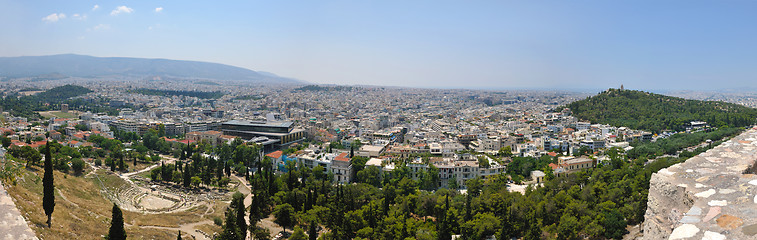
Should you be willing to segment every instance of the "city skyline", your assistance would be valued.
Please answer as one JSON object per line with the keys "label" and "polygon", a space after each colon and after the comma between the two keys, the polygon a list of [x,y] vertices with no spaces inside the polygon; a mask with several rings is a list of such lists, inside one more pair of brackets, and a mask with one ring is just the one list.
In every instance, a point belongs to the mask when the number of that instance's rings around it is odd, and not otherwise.
{"label": "city skyline", "polygon": [[745,2],[625,2],[602,3],[583,1],[561,2],[505,2],[485,1],[472,3],[442,2],[349,2],[345,1],[272,3],[260,2],[202,3],[171,1],[155,2],[91,2],[87,1],[30,3],[0,0],[0,27],[6,34],[0,35],[0,56],[34,56],[72,53],[104,57],[164,58],[222,63],[322,84],[373,85],[415,87],[484,89],[603,89],[621,86],[648,90],[671,89],[696,90],[748,88],[757,72],[751,68],[757,49],[751,43],[757,36],[749,24],[757,17],[750,13],[757,3]]}

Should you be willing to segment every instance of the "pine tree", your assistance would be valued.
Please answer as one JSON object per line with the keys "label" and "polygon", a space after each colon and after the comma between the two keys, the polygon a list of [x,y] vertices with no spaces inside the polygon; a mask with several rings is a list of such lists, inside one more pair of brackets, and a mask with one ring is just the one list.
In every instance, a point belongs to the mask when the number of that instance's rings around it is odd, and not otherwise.
{"label": "pine tree", "polygon": [[179,230],[177,238],[177,240],[182,240],[181,235],[181,231]]}
{"label": "pine tree", "polygon": [[48,219],[47,221],[48,227],[51,227],[51,220],[52,214],[54,210],[55,205],[54,188],[54,182],[52,156],[50,150],[50,144],[51,143],[47,142],[46,147],[44,168],[45,170],[43,178],[43,194],[44,192],[43,201],[43,207]]}
{"label": "pine tree", "polygon": [[121,209],[114,203],[113,205],[111,226],[108,234],[106,238],[109,240],[125,240],[127,236],[124,227],[124,222]]}

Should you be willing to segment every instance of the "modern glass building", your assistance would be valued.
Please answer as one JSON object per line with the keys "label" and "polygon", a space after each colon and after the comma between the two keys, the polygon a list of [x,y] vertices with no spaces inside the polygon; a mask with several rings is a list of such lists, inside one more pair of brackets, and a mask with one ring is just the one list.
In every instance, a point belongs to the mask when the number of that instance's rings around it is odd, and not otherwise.
{"label": "modern glass building", "polygon": [[276,145],[280,147],[289,145],[296,142],[302,141],[305,137],[305,131],[302,129],[295,128],[293,122],[279,122],[257,121],[233,120],[221,124],[221,129],[224,135],[229,135],[239,137],[246,140],[250,140],[256,138],[264,137],[274,141]]}

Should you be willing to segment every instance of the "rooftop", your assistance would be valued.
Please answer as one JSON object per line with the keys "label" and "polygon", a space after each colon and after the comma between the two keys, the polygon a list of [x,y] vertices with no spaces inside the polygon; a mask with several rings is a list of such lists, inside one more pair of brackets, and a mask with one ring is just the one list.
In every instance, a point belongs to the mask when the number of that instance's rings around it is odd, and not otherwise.
{"label": "rooftop", "polygon": [[236,120],[230,120],[232,121],[225,122],[222,124],[235,125],[243,125],[254,126],[275,127],[285,127],[287,128],[293,125],[293,122],[285,121],[279,121],[275,122],[269,121],[258,121]]}

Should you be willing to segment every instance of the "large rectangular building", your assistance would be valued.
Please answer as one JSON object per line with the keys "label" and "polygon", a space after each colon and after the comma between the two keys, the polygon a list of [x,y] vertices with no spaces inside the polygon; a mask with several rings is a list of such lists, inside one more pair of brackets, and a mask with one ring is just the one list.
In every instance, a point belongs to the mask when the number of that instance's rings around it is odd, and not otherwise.
{"label": "large rectangular building", "polygon": [[305,138],[305,131],[302,129],[295,128],[293,122],[280,122],[258,121],[232,120],[221,124],[221,129],[224,135],[236,136],[246,140],[262,137],[275,141],[277,146],[282,147],[286,147],[293,143],[301,141]]}

